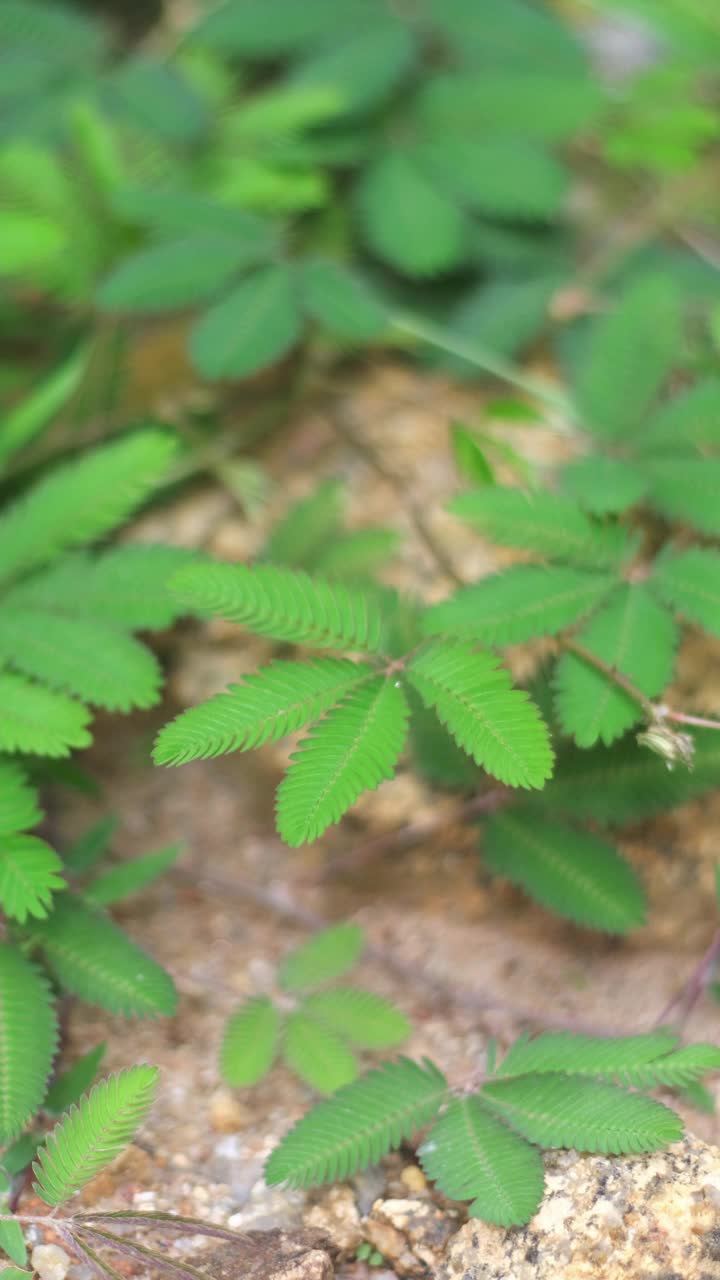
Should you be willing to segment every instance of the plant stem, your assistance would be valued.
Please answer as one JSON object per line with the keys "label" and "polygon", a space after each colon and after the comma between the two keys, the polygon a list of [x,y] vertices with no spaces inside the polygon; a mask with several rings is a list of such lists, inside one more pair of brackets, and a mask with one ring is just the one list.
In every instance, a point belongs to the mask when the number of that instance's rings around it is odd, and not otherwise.
{"label": "plant stem", "polygon": [[666,1023],[675,1008],[681,1012],[677,1026],[682,1027],[709,984],[714,969],[720,957],[720,926],[715,931],[709,945],[680,991],[670,1000],[657,1017],[655,1025],[660,1026]]}
{"label": "plant stem", "polygon": [[564,649],[573,653],[613,682],[641,707],[650,723],[670,720],[675,723],[720,730],[720,721],[674,710],[663,704],[656,704],[649,698],[627,677],[588,649],[571,639],[562,641]]}
{"label": "plant stem", "polygon": [[456,335],[449,334],[442,328],[422,319],[413,316],[400,315],[393,317],[394,328],[405,334],[474,364],[487,373],[538,399],[551,409],[569,420],[573,419],[572,405],[568,397],[543,381],[526,374],[518,367],[502,357]]}

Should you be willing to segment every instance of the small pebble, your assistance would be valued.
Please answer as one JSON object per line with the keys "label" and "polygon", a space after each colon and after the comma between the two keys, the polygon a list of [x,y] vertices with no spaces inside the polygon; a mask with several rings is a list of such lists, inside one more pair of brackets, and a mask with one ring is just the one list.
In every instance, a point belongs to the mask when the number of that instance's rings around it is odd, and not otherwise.
{"label": "small pebble", "polygon": [[412,1192],[419,1193],[427,1190],[427,1181],[421,1168],[415,1165],[405,1166],[400,1175],[400,1181]]}
{"label": "small pebble", "polygon": [[33,1270],[37,1273],[41,1280],[65,1280],[71,1261],[70,1257],[63,1249],[56,1245],[36,1245],[32,1252],[31,1259]]}

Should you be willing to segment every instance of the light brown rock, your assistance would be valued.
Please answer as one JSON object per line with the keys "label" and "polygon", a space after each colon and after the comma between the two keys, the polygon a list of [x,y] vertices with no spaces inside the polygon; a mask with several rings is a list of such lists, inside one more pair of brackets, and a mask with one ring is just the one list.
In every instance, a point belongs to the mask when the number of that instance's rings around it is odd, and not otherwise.
{"label": "light brown rock", "polygon": [[195,1265],[209,1276],[209,1280],[332,1280],[335,1274],[331,1253],[333,1248],[321,1232],[306,1231],[290,1232],[275,1229],[267,1231],[249,1231],[239,1238],[237,1243],[227,1243],[193,1260]]}
{"label": "light brown rock", "polygon": [[546,1156],[546,1195],[539,1211],[525,1228],[505,1230],[472,1220],[452,1239],[444,1263],[437,1272],[437,1280],[720,1280],[720,1151],[690,1136],[681,1143],[654,1155],[623,1158],[579,1155],[575,1152],[559,1152]]}
{"label": "light brown rock", "polygon": [[414,1198],[377,1200],[363,1226],[364,1236],[393,1267],[399,1276],[408,1277],[434,1276],[447,1242],[455,1227],[452,1214],[442,1211],[429,1201]]}
{"label": "light brown rock", "polygon": [[304,1216],[304,1221],[307,1226],[325,1232],[333,1241],[337,1248],[348,1254],[356,1250],[363,1240],[360,1218],[353,1191],[347,1185],[338,1185],[329,1188],[316,1203],[312,1205]]}

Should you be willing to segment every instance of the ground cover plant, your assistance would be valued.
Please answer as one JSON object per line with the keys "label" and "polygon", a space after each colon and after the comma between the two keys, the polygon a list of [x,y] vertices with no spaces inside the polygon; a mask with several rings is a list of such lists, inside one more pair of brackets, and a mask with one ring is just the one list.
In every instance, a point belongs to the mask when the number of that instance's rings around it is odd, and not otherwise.
{"label": "ground cover plant", "polygon": [[[456,817],[478,828],[481,866],[575,926],[622,937],[646,922],[646,886],[622,848],[627,829],[718,787],[720,726],[711,708],[684,709],[677,662],[688,639],[720,637],[720,286],[716,204],[718,23],[690,0],[635,0],[629,65],[609,65],[597,51],[618,4],[477,0],[236,0],[165,15],[146,42],[80,8],[34,0],[6,0],[0,8],[0,843],[0,1205],[0,1245],[18,1270],[28,1261],[14,1209],[48,1119],[84,1096],[101,1065],[101,1045],[58,1074],[58,1008],[68,995],[130,1017],[174,1014],[173,979],[114,923],[108,909],[173,865],[176,846],[98,869],[114,830],[105,820],[72,846],[55,840],[43,793],[84,780],[73,754],[90,745],[95,714],[142,712],[159,702],[164,674],[152,633],[223,618],[269,643],[270,661],[162,726],[153,749],[157,764],[177,766],[292,739],[294,754],[276,795],[276,829],[291,850],[315,841],[408,761],[429,788],[457,794]],[[559,1144],[612,1153],[651,1150],[680,1136],[679,1119],[646,1091],[676,1088],[703,1105],[702,1077],[719,1066],[714,1045],[683,1045],[672,1027],[615,1040],[551,1034],[521,1039],[459,1087],[430,1063],[395,1058],[359,1078],[355,1050],[389,1051],[411,1031],[402,1014],[374,993],[340,982],[361,950],[358,928],[334,924],[285,956],[272,995],[259,991],[229,1019],[219,1069],[228,1084],[249,1089],[281,1058],[314,1090],[328,1094],[270,1156],[268,1180],[304,1186],[348,1175],[420,1133],[422,1166],[442,1191],[502,1226],[526,1221],[543,1193],[539,1150]],[[400,536],[382,523],[346,528],[341,481],[323,480],[273,527],[257,557],[241,565],[175,547],[127,541],[122,531],[138,510],[210,476],[251,516],[267,481],[252,448],[300,407],[331,414],[346,373],[368,368],[379,351],[482,384],[497,408],[447,427],[460,481],[448,511],[504,556],[497,573],[466,581],[399,480],[396,495],[448,587],[445,599],[413,598],[386,585]],[[36,1184],[56,1206],[100,1167],[83,1149],[99,1126],[115,1152],[147,1110],[156,1075],[138,1066],[85,1095],[40,1152]],[[559,465],[535,467],[489,423],[518,416],[562,435],[567,454]],[[174,352],[161,395],[136,413],[132,371],[159,336]],[[96,1272],[109,1221],[77,1217],[60,1233]],[[693,980],[692,1000],[712,985],[720,944],[714,939]],[[535,665],[531,679],[513,680],[517,645]],[[120,1251],[140,1262],[143,1247],[123,1239]],[[387,480],[381,448],[368,461]]]}

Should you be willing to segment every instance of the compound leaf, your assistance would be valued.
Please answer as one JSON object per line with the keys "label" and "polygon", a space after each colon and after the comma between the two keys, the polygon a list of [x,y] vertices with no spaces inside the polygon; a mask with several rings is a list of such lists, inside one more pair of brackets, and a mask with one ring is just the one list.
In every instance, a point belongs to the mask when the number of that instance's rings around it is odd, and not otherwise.
{"label": "compound leaf", "polygon": [[349,923],[342,923],[320,931],[287,955],[280,968],[278,977],[281,986],[290,993],[308,992],[346,974],[358,962],[364,943],[364,935],[359,926]]}
{"label": "compound leaf", "polygon": [[203,313],[194,324],[190,337],[190,353],[194,364],[200,374],[210,380],[247,377],[277,362],[295,345],[301,334],[301,315],[295,294],[293,274],[287,266],[273,265],[258,270],[249,275],[226,296]]}
{"label": "compound leaf", "polygon": [[493,486],[461,494],[450,503],[449,510],[467,522],[493,542],[533,552],[541,556],[589,568],[614,568],[632,552],[633,544],[623,528],[596,524],[569,498],[543,491],[528,493],[516,488]]}
{"label": "compound leaf", "polygon": [[240,268],[254,265],[263,255],[263,245],[251,240],[246,245],[241,236],[215,232],[199,231],[184,238],[150,246],[123,259],[121,263],[100,286],[96,301],[102,311],[154,314],[194,305],[212,298],[219,290]]}
{"label": "compound leaf", "polygon": [[[577,643],[599,658],[611,669],[623,674],[649,698],[658,696],[669,683],[672,675],[677,637],[677,629],[670,614],[656,602],[645,583],[621,585],[577,635]],[[556,711],[563,730],[573,736],[579,746],[588,747],[601,739],[607,746],[643,717],[643,711],[639,703],[609,677],[574,652],[565,652],[557,665],[554,681]]]}
{"label": "compound leaf", "polygon": [[283,1045],[284,1057],[289,1067],[316,1091],[325,1094],[333,1093],[357,1078],[359,1067],[355,1055],[345,1042],[329,1027],[309,1016],[303,1010],[289,1014]]}
{"label": "compound leaf", "polygon": [[42,840],[32,835],[14,833],[9,835],[0,836],[0,906],[6,915],[22,924],[30,917],[45,918],[51,905],[53,893],[67,887],[61,875],[62,863],[54,850]]}
{"label": "compound leaf", "polygon": [[656,563],[651,583],[666,604],[679,612],[682,616],[715,636],[720,636],[720,554],[712,549],[695,547],[676,554],[661,555]]}
{"label": "compound leaf", "polygon": [[489,773],[511,786],[540,788],[551,774],[553,757],[546,725],[526,693],[512,688],[510,676],[491,655],[476,652],[470,644],[435,641],[413,658],[407,667],[407,676],[428,708],[433,708],[461,748]]}
{"label": "compound leaf", "polygon": [[536,814],[496,814],[484,828],[482,850],[484,861],[491,870],[519,885],[542,905],[583,926],[623,935],[645,922],[645,903],[643,891],[634,871],[614,847],[595,835],[547,820],[539,820]]}
{"label": "compound leaf", "polygon": [[34,925],[33,936],[43,953],[49,969],[62,988],[111,1012],[136,1017],[170,1015],[175,1011],[177,998],[174,985],[169,975],[114,924],[108,916],[69,892],[57,897],[51,917]]}
{"label": "compound leaf", "polygon": [[18,752],[55,757],[68,756],[72,748],[88,746],[92,738],[86,727],[91,716],[85,707],[63,694],[52,691],[12,673],[1,672],[0,680],[0,750],[11,753]]}
{"label": "compound leaf", "polygon": [[101,447],[53,470],[6,510],[0,521],[0,580],[7,580],[26,570],[50,561],[66,548],[92,542],[124,521],[158,484],[167,469],[175,451],[173,438],[161,431],[145,430]]}
{"label": "compound leaf", "polygon": [[322,1023],[357,1047],[367,1049],[385,1049],[395,1047],[404,1041],[412,1031],[406,1017],[388,1001],[372,992],[353,987],[340,987],[335,989],[314,994],[305,1001],[303,1007],[314,1019]]}
{"label": "compound leaf", "polygon": [[346,267],[334,262],[315,260],[303,264],[301,280],[303,304],[308,314],[333,336],[353,342],[369,341],[383,334],[388,329],[388,319],[386,311],[363,280]]}
{"label": "compound leaf", "polygon": [[368,8],[368,0],[338,5],[337,0],[304,0],[300,7],[295,0],[276,0],[271,10],[263,0],[228,0],[213,11],[193,30],[193,40],[223,53],[240,55],[248,59],[270,59],[300,51],[331,39],[334,33],[341,35],[363,19],[363,11]]}
{"label": "compound leaf", "polygon": [[277,794],[277,823],[279,832],[288,844],[295,846],[314,840],[331,824],[338,821],[364,791],[374,789],[383,781],[391,777],[407,736],[408,706],[400,685],[382,676],[376,676],[356,687],[320,720],[301,742]]}
{"label": "compound leaf", "polygon": [[71,619],[40,610],[5,607],[0,618],[0,656],[22,672],[88,702],[113,710],[126,712],[136,707],[145,708],[154,704],[160,696],[161,674],[157,661],[149,649],[132,637],[106,625],[85,619]]}
{"label": "compound leaf", "polygon": [[254,1085],[270,1071],[277,1053],[282,1025],[282,1015],[267,997],[256,997],[248,1000],[227,1022],[220,1053],[220,1069],[223,1079],[233,1087],[249,1087]]}
{"label": "compound leaf", "polygon": [[538,636],[555,634],[581,619],[609,593],[616,581],[613,577],[562,566],[517,565],[459,590],[449,599],[427,610],[422,621],[428,634],[446,633],[471,638],[495,647],[519,643]]}
{"label": "compound leaf", "polygon": [[9,760],[0,760],[0,837],[35,826],[41,819],[42,815],[38,805],[38,792],[29,784],[26,774],[20,766]]}
{"label": "compound leaf", "polygon": [[564,466],[560,475],[560,482],[564,491],[590,513],[597,515],[621,513],[643,498],[648,491],[648,481],[643,469],[639,466],[624,460],[597,455],[583,457]]}
{"label": "compound leaf", "polygon": [[468,228],[465,215],[443,192],[442,186],[431,181],[411,158],[399,151],[388,151],[378,157],[366,170],[357,192],[357,208],[364,239],[370,249],[391,266],[411,277],[431,276],[458,266],[466,257]]}
{"label": "compound leaf", "polygon": [[595,322],[576,384],[576,401],[585,426],[605,439],[618,440],[637,431],[673,366],[680,341],[679,301],[674,284],[668,276],[643,276],[631,283],[617,305]]}
{"label": "compound leaf", "polygon": [[602,1077],[619,1076],[662,1058],[676,1047],[678,1039],[673,1033],[662,1029],[639,1035],[610,1038],[594,1037],[567,1032],[547,1032],[534,1037],[522,1036],[510,1047],[496,1074],[503,1077],[533,1073],[554,1072]]}
{"label": "compound leaf", "polygon": [[46,1204],[53,1206],[62,1204],[94,1178],[130,1143],[139,1126],[145,1119],[154,1099],[159,1074],[157,1068],[143,1064],[110,1076],[99,1084],[63,1117],[48,1136],[33,1167],[36,1179],[34,1189]]}
{"label": "compound leaf", "polygon": [[175,862],[183,846],[179,844],[173,844],[161,850],[121,863],[95,879],[84,890],[84,897],[90,902],[100,906],[106,906],[135,894],[149,885]]}
{"label": "compound leaf", "polygon": [[154,749],[154,759],[161,764],[180,765],[192,760],[210,758],[236,750],[245,751],[279,739],[317,720],[322,714],[373,675],[373,668],[342,659],[325,658],[306,663],[279,660],[246,677],[242,684],[230,686],[227,691],[183,712],[159,732]]}
{"label": "compound leaf", "polygon": [[708,378],[672,398],[651,417],[644,432],[634,443],[636,448],[644,453],[663,453],[671,451],[678,453],[720,447],[720,379]]}
{"label": "compound leaf", "polygon": [[314,569],[316,558],[328,543],[336,538],[339,533],[342,509],[342,489],[338,481],[330,479],[320,484],[307,496],[294,503],[279,522],[275,524],[262,551],[262,561],[291,568]]}
{"label": "compound leaf", "polygon": [[544,1183],[542,1159],[537,1150],[511,1130],[488,1109],[476,1095],[468,1098],[454,1099],[433,1127],[418,1152],[423,1169],[445,1195],[458,1200],[473,1199],[469,1214],[504,1227],[523,1224],[535,1213],[542,1198]]}
{"label": "compound leaf", "polygon": [[422,144],[417,152],[418,161],[440,190],[452,192],[460,202],[492,218],[535,222],[555,217],[562,205],[568,190],[568,175],[562,164],[543,148],[525,139],[502,137],[470,138],[446,136],[438,140]]}
{"label": "compound leaf", "polygon": [[720,532],[720,504],[716,501],[720,487],[720,458],[692,458],[672,457],[648,459],[645,465],[650,482],[650,502],[666,519],[686,523],[703,533],[717,536]]}
{"label": "compound leaf", "polygon": [[47,984],[34,966],[12,944],[2,941],[0,945],[0,1143],[9,1142],[25,1127],[42,1102],[57,1043],[57,1024]]}
{"label": "compound leaf", "polygon": [[422,1064],[401,1058],[370,1072],[306,1114],[273,1151],[265,1167],[265,1179],[269,1186],[284,1182],[293,1187],[303,1188],[344,1179],[378,1161],[431,1120],[447,1097],[447,1082],[434,1064],[427,1061]]}
{"label": "compound leaf", "polygon": [[256,633],[273,639],[316,647],[377,651],[382,643],[383,621],[379,595],[282,567],[259,565],[255,567],[210,563],[191,565],[177,573],[171,581],[172,590],[188,608],[205,616],[219,616],[242,625]]}
{"label": "compound leaf", "polygon": [[344,39],[336,45],[329,45],[297,65],[290,78],[290,84],[306,87],[318,86],[336,89],[342,110],[352,112],[364,111],[383,102],[411,68],[416,54],[416,43],[409,27],[402,22],[389,20],[389,14],[385,20],[358,32],[349,27],[343,32]]}
{"label": "compound leaf", "polygon": [[582,1151],[610,1154],[629,1154],[654,1151],[682,1137],[682,1122],[674,1112],[660,1103],[638,1094],[628,1093],[613,1085],[585,1078],[555,1074],[531,1074],[491,1082],[483,1086],[480,1097],[500,1117],[527,1140],[545,1148],[574,1147]]}

